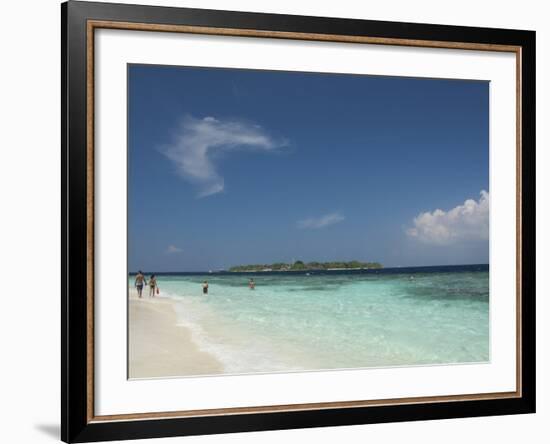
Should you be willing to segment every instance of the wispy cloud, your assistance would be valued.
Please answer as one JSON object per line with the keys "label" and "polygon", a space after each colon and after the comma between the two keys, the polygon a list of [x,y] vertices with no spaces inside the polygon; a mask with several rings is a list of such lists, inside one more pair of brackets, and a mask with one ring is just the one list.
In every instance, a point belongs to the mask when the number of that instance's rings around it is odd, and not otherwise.
{"label": "wispy cloud", "polygon": [[327,227],[331,225],[337,224],[345,219],[345,217],[339,213],[331,213],[318,217],[314,218],[310,218],[298,221],[297,224],[299,228],[308,228],[317,229]]}
{"label": "wispy cloud", "polygon": [[183,250],[180,248],[174,245],[169,245],[166,250],[166,253],[169,254],[181,253]]}
{"label": "wispy cloud", "polygon": [[277,141],[266,132],[261,126],[250,123],[234,120],[228,120],[222,121],[210,116],[198,119],[188,115],[183,118],[174,136],[173,144],[163,148],[162,152],[174,163],[181,176],[198,187],[198,197],[205,197],[224,191],[224,179],[215,161],[217,153],[241,150],[242,151],[271,151],[285,145],[285,141]]}
{"label": "wispy cloud", "polygon": [[478,201],[470,199],[448,211],[437,209],[432,212],[425,212],[418,215],[413,221],[414,226],[406,230],[407,234],[411,237],[426,243],[437,245],[449,245],[459,241],[486,240],[489,238],[489,207],[490,197],[488,191],[482,190]]}

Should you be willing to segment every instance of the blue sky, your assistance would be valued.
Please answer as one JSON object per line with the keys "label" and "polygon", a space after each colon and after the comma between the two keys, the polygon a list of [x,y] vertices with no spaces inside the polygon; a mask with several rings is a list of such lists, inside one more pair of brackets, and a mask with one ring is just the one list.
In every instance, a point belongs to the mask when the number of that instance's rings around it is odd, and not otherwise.
{"label": "blue sky", "polygon": [[488,133],[489,83],[479,81],[407,78],[140,65],[129,65],[128,226],[129,270],[192,271],[214,270],[247,263],[344,260],[380,261],[386,266],[401,266],[488,263],[489,184]]}

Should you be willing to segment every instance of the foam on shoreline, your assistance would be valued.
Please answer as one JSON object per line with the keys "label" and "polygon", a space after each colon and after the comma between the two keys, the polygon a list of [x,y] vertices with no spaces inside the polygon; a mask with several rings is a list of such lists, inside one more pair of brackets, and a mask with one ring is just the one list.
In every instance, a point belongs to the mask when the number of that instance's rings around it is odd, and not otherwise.
{"label": "foam on shoreline", "polygon": [[266,342],[250,336],[248,332],[237,329],[233,323],[214,312],[202,303],[199,297],[191,296],[183,296],[167,295],[174,302],[174,309],[177,315],[178,325],[188,329],[195,344],[203,351],[215,357],[223,366],[225,374],[237,374],[303,370],[291,356],[286,356],[275,350],[272,344]]}
{"label": "foam on shoreline", "polygon": [[129,378],[141,378],[220,374],[225,372],[224,365],[212,355],[197,346],[189,329],[179,323],[176,314],[173,301],[168,297],[138,298],[135,289],[130,289],[129,312],[129,347],[128,351],[129,371]]}

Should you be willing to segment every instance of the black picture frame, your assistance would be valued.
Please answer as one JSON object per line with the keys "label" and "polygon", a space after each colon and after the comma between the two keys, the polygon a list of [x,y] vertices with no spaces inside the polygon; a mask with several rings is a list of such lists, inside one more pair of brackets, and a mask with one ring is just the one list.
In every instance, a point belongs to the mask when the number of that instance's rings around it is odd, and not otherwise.
{"label": "black picture frame", "polygon": [[[70,1],[61,5],[62,139],[62,231],[61,396],[61,439],[66,442],[82,442],[300,428],[529,413],[535,411],[535,31],[528,31],[359,20],[162,7]],[[88,358],[90,337],[93,333],[93,321],[90,317],[88,295],[89,289],[89,194],[87,146],[89,142],[87,96],[87,33],[89,20],[170,25],[177,25],[339,36],[349,36],[441,42],[458,42],[489,45],[511,45],[520,48],[521,58],[521,162],[520,181],[521,253],[518,264],[521,268],[521,299],[519,331],[521,355],[521,395],[509,398],[463,400],[330,408],[288,411],[238,413],[225,415],[96,421],[90,415],[89,376],[93,369]]]}

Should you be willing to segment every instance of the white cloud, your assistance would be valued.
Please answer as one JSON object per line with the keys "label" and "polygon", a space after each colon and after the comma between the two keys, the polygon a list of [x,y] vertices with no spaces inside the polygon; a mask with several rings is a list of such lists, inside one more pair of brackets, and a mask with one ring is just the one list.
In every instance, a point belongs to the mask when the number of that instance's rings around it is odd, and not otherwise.
{"label": "white cloud", "polygon": [[408,229],[407,234],[411,237],[426,243],[438,245],[449,245],[460,241],[487,240],[489,237],[489,205],[490,197],[488,192],[482,190],[478,201],[471,199],[466,200],[462,205],[457,206],[449,211],[445,211],[438,209],[432,212],[427,212],[419,214],[413,221],[414,227]]}
{"label": "white cloud", "polygon": [[182,249],[173,245],[169,245],[166,250],[167,255],[168,254],[181,253],[182,251]]}
{"label": "white cloud", "polygon": [[215,194],[224,190],[224,180],[214,160],[217,153],[237,150],[260,151],[269,151],[285,145],[271,137],[258,125],[237,121],[222,121],[210,116],[199,119],[189,116],[185,116],[179,125],[172,144],[162,149],[163,153],[174,163],[180,175],[198,187],[198,197],[203,197]]}
{"label": "white cloud", "polygon": [[326,227],[344,221],[345,217],[339,213],[331,213],[315,218],[310,218],[302,220],[297,222],[298,227],[303,228],[312,228],[317,229]]}

